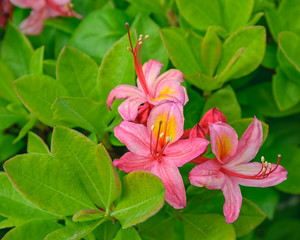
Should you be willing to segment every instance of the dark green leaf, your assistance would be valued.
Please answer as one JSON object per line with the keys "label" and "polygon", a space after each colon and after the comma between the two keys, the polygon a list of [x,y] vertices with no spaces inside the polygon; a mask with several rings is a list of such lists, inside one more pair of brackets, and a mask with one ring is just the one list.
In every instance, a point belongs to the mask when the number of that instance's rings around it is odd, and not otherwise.
{"label": "dark green leaf", "polygon": [[132,227],[125,229],[120,229],[114,239],[115,240],[129,240],[127,239],[134,240],[141,240],[141,239],[139,235],[136,230]]}

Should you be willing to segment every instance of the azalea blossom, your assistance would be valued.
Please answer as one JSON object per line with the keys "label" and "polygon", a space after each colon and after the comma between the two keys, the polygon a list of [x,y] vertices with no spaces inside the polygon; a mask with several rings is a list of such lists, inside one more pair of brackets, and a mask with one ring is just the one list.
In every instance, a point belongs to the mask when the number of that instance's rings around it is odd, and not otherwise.
{"label": "azalea blossom", "polygon": [[128,25],[126,24],[131,47],[132,48],[127,48],[132,52],[134,59],[134,63],[137,76],[137,87],[129,85],[120,85],[113,89],[110,93],[107,100],[107,104],[110,109],[115,99],[127,99],[119,106],[118,110],[123,119],[127,121],[137,121],[135,122],[146,124],[146,120],[152,108],[156,105],[166,101],[171,101],[179,103],[182,105],[186,104],[188,100],[186,90],[181,84],[184,80],[183,73],[178,70],[172,69],[159,76],[163,64],[155,60],[151,60],[147,62],[142,66],[141,59],[141,48],[147,36],[142,40],[142,34],[139,38],[135,47],[133,48]]}
{"label": "azalea blossom", "polygon": [[114,165],[123,171],[128,172],[139,170],[149,171],[159,177],[164,184],[166,191],[165,200],[176,209],[184,208],[186,204],[186,198],[185,189],[181,175],[178,169],[180,167],[202,153],[206,148],[209,142],[207,140],[200,138],[179,140],[183,132],[183,128],[184,118],[181,104],[171,102],[167,102],[154,107],[149,116],[146,127],[142,124],[137,124],[132,122],[124,121],[119,126],[114,129],[115,135],[121,142],[125,144],[130,151],[126,153],[118,160],[114,160]]}
{"label": "azalea blossom", "polygon": [[30,35],[34,35],[39,34],[42,32],[44,25],[44,21],[49,18],[54,18],[60,16],[64,16],[73,17],[71,16],[81,17],[72,10],[71,0],[9,0],[12,4],[21,8],[31,8],[32,10],[29,17],[24,20],[20,25],[20,30],[24,33]]}
{"label": "azalea blossom", "polygon": [[0,0],[0,26],[1,28],[5,28],[8,18],[12,16],[13,8],[12,4],[8,1],[10,0]]}
{"label": "azalea blossom", "polygon": [[249,126],[239,141],[237,134],[233,128],[226,124],[221,122],[209,124],[210,136],[212,152],[215,154],[216,158],[210,160],[198,165],[190,172],[189,176],[191,184],[200,187],[204,186],[209,189],[222,189],[225,198],[225,202],[223,210],[227,223],[232,223],[238,218],[242,202],[242,197],[239,185],[258,187],[267,187],[279,184],[287,178],[287,172],[283,167],[279,165],[280,157],[279,154],[277,164],[273,164],[266,162],[263,157],[261,163],[255,162],[250,162],[256,155],[262,142],[263,135],[261,122],[255,118]]}

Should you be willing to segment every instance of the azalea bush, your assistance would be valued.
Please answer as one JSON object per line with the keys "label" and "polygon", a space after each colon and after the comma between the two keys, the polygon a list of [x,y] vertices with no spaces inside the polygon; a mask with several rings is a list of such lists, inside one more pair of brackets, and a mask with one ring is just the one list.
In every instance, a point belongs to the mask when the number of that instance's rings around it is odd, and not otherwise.
{"label": "azalea bush", "polygon": [[296,0],[126,0],[0,0],[0,36],[1,48],[0,71],[0,226],[0,236],[7,240],[72,239],[139,240],[210,239],[215,240],[298,239],[300,201],[300,59],[300,2]]}

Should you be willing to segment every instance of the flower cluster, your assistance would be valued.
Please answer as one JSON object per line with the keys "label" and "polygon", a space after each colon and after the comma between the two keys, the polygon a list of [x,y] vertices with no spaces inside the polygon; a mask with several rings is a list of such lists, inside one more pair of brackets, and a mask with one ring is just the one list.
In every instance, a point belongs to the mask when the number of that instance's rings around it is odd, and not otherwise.
{"label": "flower cluster", "polygon": [[[118,160],[114,160],[114,165],[123,171],[128,172],[139,170],[149,171],[159,177],[162,181],[166,190],[165,200],[176,209],[180,209],[186,207],[186,197],[184,184],[178,168],[189,162],[197,164],[189,174],[191,184],[200,187],[204,186],[209,189],[222,189],[225,198],[224,213],[227,223],[233,223],[238,217],[242,202],[242,198],[239,185],[262,187],[272,186],[280,183],[286,179],[287,171],[279,165],[280,155],[276,165],[269,163],[262,159],[262,163],[249,162],[256,156],[262,142],[263,135],[261,122],[255,118],[239,141],[236,131],[227,124],[226,117],[216,108],[209,110],[197,124],[191,129],[184,131],[184,123],[183,108],[188,100],[186,90],[181,84],[185,78],[179,70],[171,69],[159,76],[162,66],[160,62],[151,60],[142,65],[141,60],[141,49],[145,39],[141,35],[134,48],[130,36],[128,24],[126,24],[131,46],[129,50],[133,53],[135,69],[137,74],[137,86],[123,85],[118,86],[111,91],[107,100],[107,104],[110,109],[115,99],[126,99],[119,107],[118,110],[124,121],[115,128],[115,136],[130,149]],[[206,151],[210,142],[211,148],[216,157],[212,160],[202,156]]]}
{"label": "flower cluster", "polygon": [[77,13],[72,10],[71,0],[9,0],[12,4],[21,8],[31,8],[32,10],[29,17],[24,20],[20,25],[20,30],[24,33],[30,35],[36,35],[41,33],[43,29],[44,25],[44,21],[49,18],[54,18],[60,16],[66,16],[70,17],[74,16],[77,17],[81,17]]}

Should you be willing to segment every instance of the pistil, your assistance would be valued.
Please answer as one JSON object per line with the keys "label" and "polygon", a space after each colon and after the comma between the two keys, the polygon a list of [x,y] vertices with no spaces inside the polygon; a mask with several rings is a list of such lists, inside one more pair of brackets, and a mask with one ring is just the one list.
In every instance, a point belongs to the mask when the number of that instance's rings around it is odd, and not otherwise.
{"label": "pistil", "polygon": [[142,87],[145,93],[148,95],[150,94],[146,83],[145,78],[142,67],[141,58],[141,52],[142,46],[146,38],[148,38],[148,35],[145,36],[143,40],[142,39],[142,35],[140,35],[138,40],[135,46],[135,48],[133,48],[133,44],[132,43],[130,34],[129,25],[128,23],[124,24],[126,25],[130,43],[131,48],[127,48],[132,52],[134,59],[134,63],[137,76]]}

